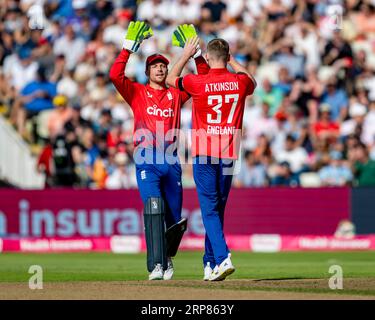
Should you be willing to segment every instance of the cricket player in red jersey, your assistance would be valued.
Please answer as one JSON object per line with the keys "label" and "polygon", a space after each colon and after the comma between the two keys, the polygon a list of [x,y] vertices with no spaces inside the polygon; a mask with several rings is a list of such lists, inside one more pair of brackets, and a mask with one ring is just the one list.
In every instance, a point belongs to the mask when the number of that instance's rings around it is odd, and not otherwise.
{"label": "cricket player in red jersey", "polygon": [[[177,88],[168,88],[166,82],[169,60],[160,54],[153,54],[147,58],[145,71],[149,80],[146,85],[133,82],[126,75],[125,69],[130,55],[138,49],[142,41],[152,35],[152,30],[146,23],[137,21],[130,23],[122,50],[111,67],[110,78],[118,91],[130,106],[134,114],[134,141],[135,147],[134,156],[138,186],[144,206],[144,219],[147,248],[147,266],[149,273],[149,280],[168,280],[172,278],[174,270],[171,258],[177,251],[183,232],[186,228],[186,218],[181,221],[182,198],[181,169],[177,154],[176,148],[171,148],[178,138],[174,131],[180,127],[180,107],[191,97],[188,93]],[[208,66],[202,56],[195,58],[198,73],[208,72]],[[172,130],[171,138],[167,139],[165,135]],[[185,225],[178,224],[185,220]],[[169,229],[174,232],[168,233]],[[174,228],[177,224],[178,228]]]}
{"label": "cricket player in red jersey", "polygon": [[[190,74],[180,78],[181,72],[189,59],[194,53],[199,39],[195,37],[187,41],[182,57],[172,68],[167,78],[167,84],[184,91],[191,95],[193,99],[193,131],[192,142],[193,172],[202,213],[202,217],[206,232],[205,243],[205,253],[203,258],[204,268],[204,280],[217,281],[222,280],[235,271],[225,239],[223,231],[224,221],[224,211],[231,186],[233,173],[234,163],[238,157],[245,101],[246,97],[252,94],[256,86],[256,81],[243,66],[236,62],[229,52],[229,45],[224,39],[212,39],[207,46],[207,52],[205,57],[210,68],[207,74],[198,75]],[[227,70],[227,63],[231,66],[235,73],[232,73]]]}

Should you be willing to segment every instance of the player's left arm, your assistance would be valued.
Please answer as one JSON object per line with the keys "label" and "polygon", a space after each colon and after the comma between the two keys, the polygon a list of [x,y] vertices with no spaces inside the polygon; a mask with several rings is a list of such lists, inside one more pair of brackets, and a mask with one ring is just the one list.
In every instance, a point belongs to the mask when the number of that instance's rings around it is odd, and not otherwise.
{"label": "player's left arm", "polygon": [[201,55],[196,58],[195,57],[195,61],[197,69],[197,73],[200,74],[207,74],[209,72],[210,68],[204,57]]}
{"label": "player's left arm", "polygon": [[257,85],[257,83],[255,79],[248,71],[248,70],[237,61],[234,58],[232,54],[230,54],[230,58],[228,62],[229,65],[231,66],[235,73],[237,73],[244,74],[248,76],[252,82],[253,86],[253,90],[251,91],[254,91]]}
{"label": "player's left arm", "polygon": [[[183,24],[177,26],[172,35],[172,45],[177,47],[184,48],[188,40],[197,36],[198,36],[196,29],[193,24]],[[197,69],[198,74],[207,74],[210,69],[206,61],[202,55],[202,50],[201,52],[199,41],[197,47],[197,51],[193,56]]]}
{"label": "player's left arm", "polygon": [[197,51],[197,46],[199,42],[199,38],[197,36],[187,40],[181,57],[174,65],[168,75],[166,81],[169,87],[179,88],[177,81],[179,79],[182,72],[185,66],[191,57],[194,56]]}

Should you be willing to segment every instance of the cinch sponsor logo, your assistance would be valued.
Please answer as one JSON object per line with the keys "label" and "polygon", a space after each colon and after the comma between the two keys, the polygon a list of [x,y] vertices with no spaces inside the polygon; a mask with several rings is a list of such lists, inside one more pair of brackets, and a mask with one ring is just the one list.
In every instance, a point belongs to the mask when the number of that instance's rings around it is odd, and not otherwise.
{"label": "cinch sponsor logo", "polygon": [[163,110],[157,107],[157,105],[154,105],[147,108],[147,113],[151,115],[168,118],[169,117],[173,117],[174,115],[173,109],[170,108],[166,109]]}

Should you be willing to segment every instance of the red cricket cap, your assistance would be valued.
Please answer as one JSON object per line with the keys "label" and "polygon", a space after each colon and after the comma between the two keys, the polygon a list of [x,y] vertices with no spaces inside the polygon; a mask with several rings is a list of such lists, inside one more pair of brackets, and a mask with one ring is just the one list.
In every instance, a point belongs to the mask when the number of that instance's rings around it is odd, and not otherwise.
{"label": "red cricket cap", "polygon": [[166,64],[167,65],[169,64],[169,60],[167,58],[160,54],[155,54],[148,56],[146,60],[146,73],[149,66],[150,65],[156,61],[160,61]]}
{"label": "red cricket cap", "polygon": [[122,9],[124,10],[119,10],[116,15],[117,19],[121,20],[125,20],[129,21],[131,20],[133,15],[131,11],[126,9]]}

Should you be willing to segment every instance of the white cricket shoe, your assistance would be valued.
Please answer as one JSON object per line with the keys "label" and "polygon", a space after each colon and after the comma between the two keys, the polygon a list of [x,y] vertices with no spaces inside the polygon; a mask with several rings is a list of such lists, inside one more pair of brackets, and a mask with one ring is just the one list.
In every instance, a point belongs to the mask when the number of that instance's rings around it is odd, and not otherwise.
{"label": "white cricket shoe", "polygon": [[173,277],[174,269],[173,265],[172,260],[169,256],[168,258],[168,264],[167,268],[164,272],[163,279],[166,280],[171,280]]}
{"label": "white cricket shoe", "polygon": [[149,280],[163,280],[163,273],[164,275],[163,269],[161,264],[156,264],[154,269],[149,275]]}
{"label": "white cricket shoe", "polygon": [[208,281],[211,275],[211,274],[213,271],[211,267],[209,262],[207,262],[206,266],[204,268],[204,276],[203,280],[206,281]]}
{"label": "white cricket shoe", "polygon": [[224,279],[235,271],[235,268],[232,263],[230,258],[232,254],[228,254],[228,256],[219,266],[215,266],[214,270],[213,271],[210,276],[209,281],[220,281],[224,280]]}

